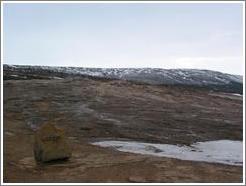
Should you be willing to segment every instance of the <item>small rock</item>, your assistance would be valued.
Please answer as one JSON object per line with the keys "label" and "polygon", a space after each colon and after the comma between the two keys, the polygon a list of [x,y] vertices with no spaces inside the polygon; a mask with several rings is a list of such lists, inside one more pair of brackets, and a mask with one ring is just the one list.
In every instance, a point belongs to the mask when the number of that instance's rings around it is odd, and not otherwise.
{"label": "small rock", "polygon": [[6,135],[10,136],[14,136],[15,134],[11,132],[5,132]]}
{"label": "small rock", "polygon": [[129,182],[141,183],[146,182],[146,179],[144,177],[138,176],[130,176],[128,179]]}
{"label": "small rock", "polygon": [[66,138],[65,137],[64,130],[56,127],[55,125],[48,123],[43,125],[37,130],[35,134],[34,151],[35,160],[38,162],[48,162],[54,160],[60,160],[67,159],[71,157],[71,149],[67,142]]}
{"label": "small rock", "polygon": [[148,146],[145,147],[145,150],[154,152],[155,153],[159,153],[163,151],[158,148],[153,146],[148,145]]}

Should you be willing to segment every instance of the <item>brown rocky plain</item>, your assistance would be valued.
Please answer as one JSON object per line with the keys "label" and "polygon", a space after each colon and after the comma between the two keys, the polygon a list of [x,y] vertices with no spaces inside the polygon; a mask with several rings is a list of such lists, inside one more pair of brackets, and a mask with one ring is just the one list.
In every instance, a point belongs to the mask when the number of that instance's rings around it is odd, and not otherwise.
{"label": "brown rocky plain", "polygon": [[[3,171],[4,182],[130,182],[242,182],[243,170],[242,166],[234,166],[212,163],[190,161],[120,152],[114,149],[95,146],[89,142],[105,139],[128,139],[136,141],[186,145],[199,141],[217,140],[221,139],[242,140],[243,136],[243,102],[241,97],[228,94],[192,88],[175,86],[159,86],[139,84],[120,80],[95,80],[87,78],[75,79],[69,79],[57,80],[5,80],[3,85],[4,89],[3,105],[4,127],[4,158]],[[35,131],[44,123],[51,120],[59,127],[65,128],[73,153],[70,160],[40,164],[35,163],[33,151],[34,135]]]}

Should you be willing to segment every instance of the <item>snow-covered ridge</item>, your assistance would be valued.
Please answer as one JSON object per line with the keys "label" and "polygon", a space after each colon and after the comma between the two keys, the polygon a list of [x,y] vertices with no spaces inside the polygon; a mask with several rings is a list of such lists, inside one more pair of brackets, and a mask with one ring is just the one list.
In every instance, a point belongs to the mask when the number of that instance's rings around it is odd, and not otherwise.
{"label": "snow-covered ridge", "polygon": [[26,66],[8,65],[4,65],[4,70],[14,71],[35,72],[39,72],[46,71],[56,73],[62,73],[72,75],[84,75],[96,77],[130,80],[148,83],[153,84],[172,84],[193,85],[197,85],[201,86],[206,85],[227,85],[233,83],[237,83],[242,84],[243,80],[242,76],[228,74],[215,71],[208,70],[188,69],[171,69],[149,68],[93,68],[71,67],[63,67],[41,66]]}

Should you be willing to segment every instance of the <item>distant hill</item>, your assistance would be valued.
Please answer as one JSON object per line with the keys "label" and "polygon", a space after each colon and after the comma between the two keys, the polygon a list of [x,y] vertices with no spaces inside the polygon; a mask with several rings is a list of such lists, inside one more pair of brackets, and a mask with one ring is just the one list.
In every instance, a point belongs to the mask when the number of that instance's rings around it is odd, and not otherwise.
{"label": "distant hill", "polygon": [[4,80],[13,79],[52,79],[80,77],[89,77],[107,79],[118,79],[132,81],[140,83],[144,83],[158,85],[170,85],[191,86],[210,89],[216,91],[220,91],[227,92],[243,94],[243,77],[239,75],[233,75],[209,70],[187,69],[171,69],[149,68],[92,68],[70,67],[62,67],[40,66],[12,65],[3,65],[4,75]]}

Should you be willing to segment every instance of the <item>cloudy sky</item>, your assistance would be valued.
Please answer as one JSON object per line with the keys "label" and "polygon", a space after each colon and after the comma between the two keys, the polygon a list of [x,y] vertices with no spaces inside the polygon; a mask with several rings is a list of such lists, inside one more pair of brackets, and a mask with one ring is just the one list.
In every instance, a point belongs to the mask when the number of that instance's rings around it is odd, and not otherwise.
{"label": "cloudy sky", "polygon": [[233,4],[223,3],[217,4],[213,3],[207,4],[199,3],[179,4],[175,3],[171,4],[112,4],[56,4],[45,3],[41,4],[34,4],[30,3],[26,4],[5,4],[3,8],[3,38],[4,54],[3,59],[3,63],[8,64],[19,64],[63,66],[102,67],[142,67],[165,68],[187,68],[210,69],[235,74],[244,74],[243,64],[244,62],[243,55],[243,5],[237,3]]}

